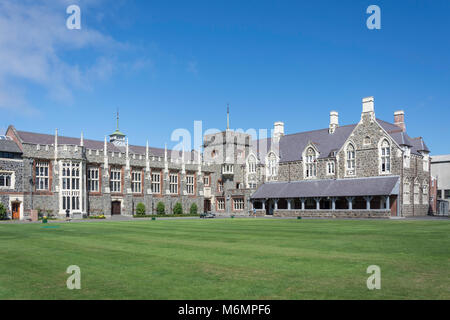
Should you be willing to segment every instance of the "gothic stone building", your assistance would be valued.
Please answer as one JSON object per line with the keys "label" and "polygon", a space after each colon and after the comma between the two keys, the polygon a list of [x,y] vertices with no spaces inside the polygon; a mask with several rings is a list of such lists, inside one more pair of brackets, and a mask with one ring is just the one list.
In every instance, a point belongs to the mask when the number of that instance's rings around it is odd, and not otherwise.
{"label": "gothic stone building", "polygon": [[[259,214],[271,214],[279,216],[370,217],[405,216],[419,216],[428,214],[429,208],[430,164],[429,151],[422,138],[412,138],[407,135],[403,111],[394,112],[394,124],[375,118],[374,97],[363,98],[361,120],[356,124],[339,126],[338,113],[333,110],[330,114],[329,128],[276,137],[272,139],[272,145],[278,144],[278,148],[273,148],[268,157],[276,159],[270,171],[276,172],[274,182],[265,183],[251,196]],[[272,161],[267,164],[272,166]]]}
{"label": "gothic stone building", "polygon": [[363,109],[360,122],[352,125],[339,126],[338,112],[331,112],[329,128],[285,135],[283,122],[276,122],[270,138],[254,139],[252,134],[230,130],[204,135],[203,154],[196,152],[178,152],[171,150],[129,145],[125,135],[117,129],[108,140],[100,141],[59,136],[57,131],[52,135],[18,131],[11,125],[0,141],[0,201],[7,207],[11,218],[25,219],[33,209],[49,215],[64,217],[67,209],[74,218],[89,215],[134,215],[138,203],[144,203],[148,214],[155,214],[157,202],[164,202],[167,214],[171,214],[175,203],[180,202],[184,212],[188,212],[191,205],[196,203],[200,212],[247,214],[255,208],[258,215],[293,216],[377,217],[426,215],[428,211],[430,171],[429,151],[422,138],[411,138],[406,134],[403,111],[396,111],[393,124],[375,118],[373,97],[363,99]]}

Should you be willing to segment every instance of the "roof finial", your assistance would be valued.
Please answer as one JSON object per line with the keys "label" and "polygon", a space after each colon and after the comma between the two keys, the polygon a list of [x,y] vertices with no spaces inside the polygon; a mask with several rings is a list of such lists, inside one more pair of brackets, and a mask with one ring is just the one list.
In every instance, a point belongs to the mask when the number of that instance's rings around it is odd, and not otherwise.
{"label": "roof finial", "polygon": [[117,112],[116,116],[117,120],[117,131],[119,131],[119,108],[117,108]]}
{"label": "roof finial", "polygon": [[230,124],[229,115],[229,104],[227,104],[227,130],[229,130],[229,122]]}

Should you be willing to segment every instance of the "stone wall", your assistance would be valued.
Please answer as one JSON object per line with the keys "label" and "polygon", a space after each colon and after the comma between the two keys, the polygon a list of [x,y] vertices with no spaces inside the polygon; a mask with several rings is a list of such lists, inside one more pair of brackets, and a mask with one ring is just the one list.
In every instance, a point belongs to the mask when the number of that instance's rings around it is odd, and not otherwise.
{"label": "stone wall", "polygon": [[[274,217],[307,217],[330,218],[390,218],[390,210],[325,210],[285,210],[279,209],[274,211]],[[256,210],[256,216],[265,216],[265,210]]]}

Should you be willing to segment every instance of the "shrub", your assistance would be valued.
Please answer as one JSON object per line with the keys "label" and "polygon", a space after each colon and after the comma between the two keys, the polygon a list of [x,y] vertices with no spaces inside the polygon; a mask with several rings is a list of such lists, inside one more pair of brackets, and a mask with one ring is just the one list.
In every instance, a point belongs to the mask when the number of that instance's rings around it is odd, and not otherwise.
{"label": "shrub", "polygon": [[5,220],[7,217],[7,213],[6,209],[2,203],[0,203],[0,220]]}
{"label": "shrub", "polygon": [[144,204],[142,203],[138,203],[136,207],[136,214],[139,215],[145,215],[146,211],[146,208]]}
{"label": "shrub", "polygon": [[156,211],[157,209],[157,214],[162,215],[166,214],[165,213],[165,206],[163,202],[158,202],[157,205]]}
{"label": "shrub", "polygon": [[190,214],[197,214],[198,208],[198,207],[196,203],[193,203],[190,208]]}
{"label": "shrub", "polygon": [[177,202],[174,207],[173,210],[173,214],[183,214],[183,211],[182,206],[180,202]]}

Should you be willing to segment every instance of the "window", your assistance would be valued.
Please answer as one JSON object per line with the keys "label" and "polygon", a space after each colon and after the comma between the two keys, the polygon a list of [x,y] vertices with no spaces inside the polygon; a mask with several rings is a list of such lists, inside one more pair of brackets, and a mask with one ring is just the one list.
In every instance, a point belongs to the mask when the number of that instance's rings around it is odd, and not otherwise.
{"label": "window", "polygon": [[364,139],[363,143],[366,147],[367,146],[371,144],[371,140],[369,136],[366,136]]}
{"label": "window", "polygon": [[335,163],[331,161],[327,163],[327,174],[330,175],[336,174],[335,173]]}
{"label": "window", "polygon": [[169,193],[172,194],[178,194],[178,174],[176,173],[172,174],[170,174],[169,179]]}
{"label": "window", "polygon": [[65,212],[65,210],[80,211],[81,183],[80,184],[81,177],[81,166],[80,162],[64,161],[66,162],[62,162],[61,173],[62,188],[61,195],[62,208]]}
{"label": "window", "polygon": [[444,198],[446,199],[450,199],[450,190],[444,190]]}
{"label": "window", "polygon": [[249,182],[249,184],[248,184],[250,189],[256,189],[257,187],[257,183],[255,182]]}
{"label": "window", "polygon": [[87,172],[88,176],[88,191],[91,192],[99,192],[99,168],[88,168]]}
{"label": "window", "polygon": [[209,187],[210,185],[210,176],[208,175],[209,176],[204,176],[203,180],[204,184],[205,187]]}
{"label": "window", "polygon": [[256,173],[256,160],[254,156],[252,155],[251,155],[248,160],[248,173]]}
{"label": "window", "polygon": [[121,182],[122,184],[121,175],[121,169],[119,168],[113,168],[111,169],[110,186],[111,192],[115,193],[119,193],[122,191],[122,187]]}
{"label": "window", "polygon": [[423,159],[423,171],[428,172],[429,170],[429,156],[428,154],[424,154]]}
{"label": "window", "polygon": [[219,180],[218,183],[218,192],[223,192],[223,186],[224,188],[223,181]]}
{"label": "window", "polygon": [[440,199],[442,198],[442,190],[437,190],[437,198]]}
{"label": "window", "polygon": [[410,204],[410,185],[409,181],[405,179],[404,185],[403,188],[403,204]]}
{"label": "window", "polygon": [[0,172],[0,188],[11,188],[12,186],[12,173]]}
{"label": "window", "polygon": [[419,192],[420,186],[418,182],[415,182],[414,187],[414,204],[419,204],[420,202],[420,194]]}
{"label": "window", "polygon": [[49,162],[45,162],[39,161],[37,163],[36,161],[35,173],[36,181],[35,179],[36,185],[36,190],[48,190],[49,188]]}
{"label": "window", "polygon": [[222,167],[222,173],[225,174],[233,174],[234,170],[234,166],[231,164],[224,164]]}
{"label": "window", "polygon": [[186,186],[187,194],[189,195],[193,195],[194,193],[195,187],[194,189],[194,184],[195,178],[194,180],[194,175],[187,175],[186,178]]}
{"label": "window", "polygon": [[269,154],[268,161],[268,176],[271,177],[276,177],[278,174],[278,170],[277,157],[273,152]]}
{"label": "window", "polygon": [[409,168],[410,167],[411,151],[409,147],[405,147],[404,152],[404,166],[405,168]]}
{"label": "window", "polygon": [[422,199],[422,203],[424,204],[428,204],[429,200],[428,202],[429,197],[428,190],[429,189],[428,182],[425,180],[423,184],[423,186],[422,193],[423,191]]}
{"label": "window", "polygon": [[132,179],[131,184],[132,193],[142,193],[142,172],[140,171],[133,171],[131,175],[132,175]]}
{"label": "window", "polygon": [[161,192],[161,172],[152,172],[152,181],[151,185],[152,193],[155,194],[160,194]]}
{"label": "window", "polygon": [[220,211],[224,211],[225,209],[225,199],[223,198],[217,198],[217,210]]}
{"label": "window", "polygon": [[380,153],[381,161],[381,172],[384,173],[390,173],[391,169],[390,154],[390,146],[388,141],[386,140],[384,140],[381,145]]}
{"label": "window", "polygon": [[349,175],[354,175],[355,173],[355,149],[353,145],[351,144],[350,143],[347,147],[346,152],[346,173]]}
{"label": "window", "polygon": [[317,158],[316,153],[314,149],[310,147],[310,148],[307,149],[306,154],[305,162],[306,168],[305,177],[308,178],[316,177],[317,173],[316,158]]}
{"label": "window", "polygon": [[233,210],[236,211],[240,211],[244,210],[244,199],[242,198],[234,198],[233,201]]}

